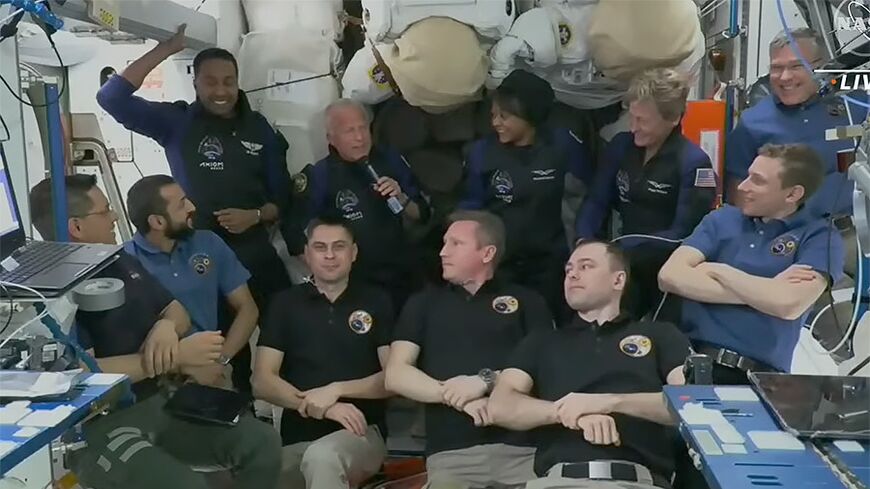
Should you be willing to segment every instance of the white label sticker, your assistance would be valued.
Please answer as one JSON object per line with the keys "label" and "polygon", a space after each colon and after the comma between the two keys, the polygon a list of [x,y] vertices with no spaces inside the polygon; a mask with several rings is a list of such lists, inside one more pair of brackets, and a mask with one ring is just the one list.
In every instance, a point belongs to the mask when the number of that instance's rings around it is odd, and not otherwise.
{"label": "white label sticker", "polygon": [[[291,83],[271,88],[267,91],[267,99],[271,101],[287,102],[301,104],[310,104],[312,100],[317,100],[317,88],[316,84],[320,79],[315,79],[299,82]],[[286,69],[270,69],[268,73],[267,86],[310,78],[317,74]]]}
{"label": "white label sticker", "polygon": [[716,130],[710,131],[701,131],[700,136],[700,146],[710,159],[714,170],[718,176],[720,171],[719,150],[720,145],[719,140],[720,131]]}

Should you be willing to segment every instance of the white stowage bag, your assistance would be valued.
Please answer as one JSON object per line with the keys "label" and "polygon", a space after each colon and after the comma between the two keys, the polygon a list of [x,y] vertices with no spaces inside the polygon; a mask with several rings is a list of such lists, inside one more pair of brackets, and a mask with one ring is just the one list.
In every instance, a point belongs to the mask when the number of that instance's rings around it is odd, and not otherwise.
{"label": "white stowage bag", "polygon": [[363,18],[366,30],[374,41],[397,38],[411,25],[423,19],[431,17],[448,17],[473,27],[480,36],[494,40],[500,39],[507,33],[518,13],[515,0],[362,0]]}
{"label": "white stowage bag", "polygon": [[[363,47],[358,50],[348,64],[342,79],[343,97],[353,99],[365,104],[375,105],[384,101],[391,97],[394,93],[383,71],[379,66],[372,50],[370,42],[366,41]],[[376,44],[378,51],[382,53],[393,49],[392,43],[386,44]]]}
{"label": "white stowage bag", "polygon": [[300,25],[310,30],[320,32],[332,39],[336,39],[340,36],[343,29],[339,14],[343,9],[342,0],[242,0],[250,32],[255,32],[292,29]]}
{"label": "white stowage bag", "polygon": [[[331,37],[298,26],[279,31],[265,32],[251,32],[243,38],[239,59],[240,71],[240,87],[247,92],[276,83],[301,79],[333,73],[340,62],[340,51]],[[338,81],[331,75],[318,78],[290,85],[248,93],[248,98],[253,108],[263,114],[287,139],[290,145],[288,156],[288,166],[291,172],[297,172],[307,164],[324,157],[327,153],[323,113],[327,105],[339,97]]]}

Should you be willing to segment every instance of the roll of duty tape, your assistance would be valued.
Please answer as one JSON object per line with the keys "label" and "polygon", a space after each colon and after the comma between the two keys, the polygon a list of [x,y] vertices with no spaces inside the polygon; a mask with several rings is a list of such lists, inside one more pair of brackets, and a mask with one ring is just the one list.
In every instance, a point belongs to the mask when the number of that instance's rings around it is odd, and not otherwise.
{"label": "roll of duty tape", "polygon": [[84,281],[73,289],[72,293],[72,297],[74,301],[78,306],[80,310],[90,312],[98,312],[107,311],[122,306],[125,302],[125,288],[123,280],[112,278],[97,278]]}

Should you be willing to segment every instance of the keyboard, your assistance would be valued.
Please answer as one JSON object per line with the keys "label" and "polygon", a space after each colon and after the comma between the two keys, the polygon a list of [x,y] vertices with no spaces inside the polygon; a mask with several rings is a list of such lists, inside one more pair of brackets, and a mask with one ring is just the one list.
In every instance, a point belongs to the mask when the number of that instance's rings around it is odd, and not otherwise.
{"label": "keyboard", "polygon": [[24,249],[13,256],[19,266],[12,271],[0,270],[0,281],[21,284],[67,256],[80,249],[82,245],[58,242],[31,241]]}

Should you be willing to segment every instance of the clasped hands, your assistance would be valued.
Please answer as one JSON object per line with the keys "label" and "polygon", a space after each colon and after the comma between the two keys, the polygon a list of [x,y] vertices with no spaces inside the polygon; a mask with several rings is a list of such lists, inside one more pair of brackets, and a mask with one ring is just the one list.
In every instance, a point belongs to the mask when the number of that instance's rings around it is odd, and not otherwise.
{"label": "clasped hands", "polygon": [[614,418],[609,414],[613,412],[613,407],[616,399],[614,395],[608,394],[598,394],[570,393],[558,400],[553,405],[556,421],[568,429],[582,431],[585,440],[591,444],[620,446],[620,439]]}
{"label": "clasped hands", "polygon": [[470,416],[477,427],[489,426],[493,424],[488,408],[487,385],[478,375],[460,375],[439,383],[442,400],[442,403]]}
{"label": "clasped hands", "polygon": [[358,436],[365,436],[368,423],[362,411],[352,404],[338,401],[342,396],[340,384],[332,383],[324,386],[305,391],[301,391],[297,394],[301,401],[297,409],[298,413],[304,418],[329,419],[338,423],[345,429]]}
{"label": "clasped hands", "polygon": [[188,375],[199,384],[217,386],[227,384],[229,377],[228,367],[217,362],[223,350],[224,338],[219,331],[211,331],[194,333],[180,340],[173,321],[161,318],[152,328],[142,346],[142,365],[147,377],[151,378],[171,372],[180,372]]}

